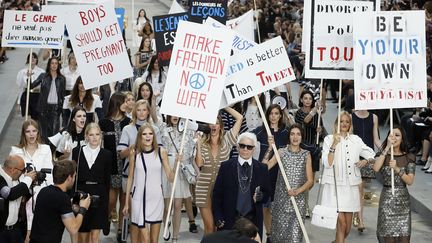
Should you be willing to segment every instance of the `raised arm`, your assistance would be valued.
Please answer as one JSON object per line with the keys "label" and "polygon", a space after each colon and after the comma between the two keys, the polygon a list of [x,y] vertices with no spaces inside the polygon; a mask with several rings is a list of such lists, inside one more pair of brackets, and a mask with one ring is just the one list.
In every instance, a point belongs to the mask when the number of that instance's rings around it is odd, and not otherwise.
{"label": "raised arm", "polygon": [[231,130],[233,136],[236,137],[239,133],[241,126],[243,118],[243,116],[238,112],[234,109],[230,107],[226,107],[225,110],[226,111],[231,115],[233,116],[236,121],[234,125]]}

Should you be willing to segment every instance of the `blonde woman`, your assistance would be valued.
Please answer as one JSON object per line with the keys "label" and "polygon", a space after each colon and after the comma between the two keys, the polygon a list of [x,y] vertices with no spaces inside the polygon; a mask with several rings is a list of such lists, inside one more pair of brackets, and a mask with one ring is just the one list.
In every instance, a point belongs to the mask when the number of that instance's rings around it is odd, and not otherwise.
{"label": "blonde woman", "polygon": [[131,239],[132,243],[144,242],[147,243],[157,243],[159,238],[160,228],[163,216],[164,205],[164,201],[162,189],[162,169],[171,183],[174,177],[172,168],[169,165],[167,153],[165,149],[159,147],[156,138],[155,130],[151,124],[145,123],[139,129],[135,145],[130,147],[129,164],[129,177],[127,183],[126,195],[131,195],[126,197],[126,202],[123,211],[124,216],[129,214],[129,203],[131,206],[131,211],[130,215],[131,221]]}
{"label": "blonde woman", "polygon": [[[324,183],[321,204],[325,206],[334,207],[338,207],[339,212],[338,216],[336,232],[336,243],[344,243],[351,229],[351,225],[353,213],[360,211],[360,199],[359,186],[362,182],[360,169],[372,160],[375,155],[374,151],[363,142],[361,138],[356,135],[351,134],[352,121],[349,113],[344,111],[340,115],[340,133],[337,133],[337,120],[336,118],[334,129],[334,134],[326,136],[324,140],[322,156],[322,160],[324,168],[322,183]],[[364,158],[360,161],[360,156]]]}

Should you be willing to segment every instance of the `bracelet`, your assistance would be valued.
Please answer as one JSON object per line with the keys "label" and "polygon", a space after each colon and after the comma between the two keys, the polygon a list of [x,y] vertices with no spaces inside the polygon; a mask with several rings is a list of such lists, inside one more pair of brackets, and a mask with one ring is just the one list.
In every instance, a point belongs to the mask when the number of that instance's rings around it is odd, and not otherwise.
{"label": "bracelet", "polygon": [[84,216],[86,214],[87,210],[86,208],[82,207],[81,206],[78,212],[78,214],[80,214]]}
{"label": "bracelet", "polygon": [[397,174],[401,177],[406,173],[404,171],[400,170],[401,171]]}
{"label": "bracelet", "polygon": [[334,148],[330,148],[329,151],[329,153],[334,153],[335,151],[335,149]]}

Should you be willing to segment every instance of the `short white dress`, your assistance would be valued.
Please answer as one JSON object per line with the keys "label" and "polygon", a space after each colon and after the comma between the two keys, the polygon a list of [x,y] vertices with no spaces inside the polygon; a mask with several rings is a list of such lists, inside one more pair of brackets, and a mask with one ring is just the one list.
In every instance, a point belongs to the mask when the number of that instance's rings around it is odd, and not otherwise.
{"label": "short white dress", "polygon": [[162,190],[162,161],[160,157],[160,150],[156,152],[152,151],[144,152],[136,155],[133,185],[131,191],[131,220],[132,224],[140,228],[145,228],[145,224],[156,224],[162,222],[164,206],[164,200]]}

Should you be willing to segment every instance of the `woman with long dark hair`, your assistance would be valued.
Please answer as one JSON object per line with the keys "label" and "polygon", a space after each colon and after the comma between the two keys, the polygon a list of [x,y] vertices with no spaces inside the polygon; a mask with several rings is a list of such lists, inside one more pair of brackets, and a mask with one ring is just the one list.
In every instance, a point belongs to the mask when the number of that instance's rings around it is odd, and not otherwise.
{"label": "woman with long dark hair", "polygon": [[[118,217],[117,221],[122,222],[123,215],[119,212],[117,213],[116,205],[118,198],[120,203],[120,211],[124,206],[125,198],[126,196],[125,191],[121,191],[122,179],[122,172],[124,161],[117,150],[122,132],[122,129],[130,123],[130,119],[125,115],[126,105],[126,95],[120,92],[116,92],[111,96],[106,117],[98,122],[103,135],[103,144],[105,149],[111,151],[112,156],[111,175],[111,179],[109,195],[109,211],[111,214],[113,210]],[[117,241],[121,240],[121,231],[122,223],[119,223],[117,233]]]}
{"label": "woman with long dark hair", "polygon": [[[396,242],[403,243],[410,243],[411,227],[410,195],[406,185],[413,185],[415,174],[415,155],[410,153],[405,138],[404,130],[399,127],[394,127],[392,134],[389,134],[382,145],[382,151],[374,163],[373,168],[375,172],[380,172],[384,181],[379,204],[377,226],[377,237],[381,240],[383,239],[385,243],[392,243]],[[392,168],[394,171],[394,196],[392,193],[391,182],[392,184],[391,172]],[[390,156],[390,150],[393,146],[394,159],[392,160]]]}
{"label": "woman with long dark hair", "polygon": [[47,138],[57,133],[60,128],[60,115],[62,111],[64,97],[65,95],[65,85],[66,81],[64,76],[60,72],[61,66],[58,59],[55,57],[51,57],[48,62],[45,73],[41,74],[35,81],[31,83],[30,88],[32,89],[40,85],[40,95],[38,100],[37,109],[39,113],[38,119],[41,135],[44,141],[48,142]]}
{"label": "woman with long dark hair", "polygon": [[135,55],[135,77],[139,77],[142,76],[150,62],[151,58],[155,53],[151,45],[151,41],[150,37],[143,37],[137,53]]}
{"label": "woman with long dark hair", "polygon": [[162,98],[167,76],[165,71],[163,67],[159,65],[159,62],[157,56],[153,56],[151,59],[146,71],[142,76],[143,80],[151,84],[153,88],[154,94],[156,97],[156,101],[158,106]]}
{"label": "woman with long dark hair", "polygon": [[66,127],[56,135],[49,138],[50,142],[56,147],[56,156],[58,160],[65,159],[71,159],[71,152],[73,148],[78,147],[82,145],[84,140],[85,140],[84,136],[84,132],[87,124],[86,113],[85,109],[79,106],[77,106],[72,110],[70,118],[67,127]]}
{"label": "woman with long dark hair", "polygon": [[316,140],[317,132],[321,132],[321,126],[318,125],[322,123],[322,119],[318,120],[318,112],[319,106],[315,108],[314,96],[312,92],[308,90],[304,90],[300,96],[300,100],[299,105],[300,109],[298,109],[295,115],[295,122],[301,125],[303,129],[304,135],[303,141],[309,144],[316,144]]}
{"label": "woman with long dark hair", "polygon": [[87,118],[88,123],[95,122],[95,112],[98,117],[98,119],[102,119],[103,115],[102,103],[99,96],[92,93],[92,89],[85,90],[81,76],[79,76],[76,81],[72,90],[72,93],[64,98],[63,109],[63,122],[62,126],[66,127],[71,114],[72,109],[77,106],[81,106],[86,110]]}
{"label": "woman with long dark hair", "polygon": [[[290,200],[290,196],[294,196],[303,221],[305,220],[306,212],[308,206],[307,199],[307,192],[313,185],[312,159],[309,151],[305,150],[300,147],[302,140],[302,127],[298,124],[294,124],[288,129],[289,137],[289,143],[287,147],[278,150],[284,170],[288,179],[291,189],[287,191],[281,172],[278,174],[275,192],[275,199],[273,203],[272,220],[272,230],[271,241],[277,243],[287,242],[300,243],[303,241],[303,234],[293,206]],[[262,162],[267,164],[269,169],[276,165],[277,161],[275,156],[269,160],[269,157],[265,156]]]}
{"label": "woman with long dark hair", "polygon": [[137,19],[134,21],[133,30],[134,31],[133,38],[133,45],[134,47],[138,47],[140,45],[141,39],[140,32],[143,28],[145,23],[148,22],[150,22],[150,20],[147,16],[146,12],[144,9],[140,9],[138,13]]}
{"label": "woman with long dark hair", "polygon": [[[289,135],[284,122],[284,114],[280,106],[276,104],[272,104],[267,108],[266,113],[266,119],[270,128],[272,134],[272,138],[274,141],[278,149],[287,145],[289,141]],[[271,233],[271,203],[274,199],[275,190],[277,177],[279,168],[277,164],[269,170],[270,183],[271,189],[271,196],[268,202],[264,203],[263,213],[264,223],[265,228],[267,237],[270,237]],[[270,156],[272,155],[272,146],[268,143],[269,139],[264,125],[262,125],[251,132],[257,135],[257,139],[260,143],[260,152],[259,156],[258,161],[262,161],[265,155]]]}

